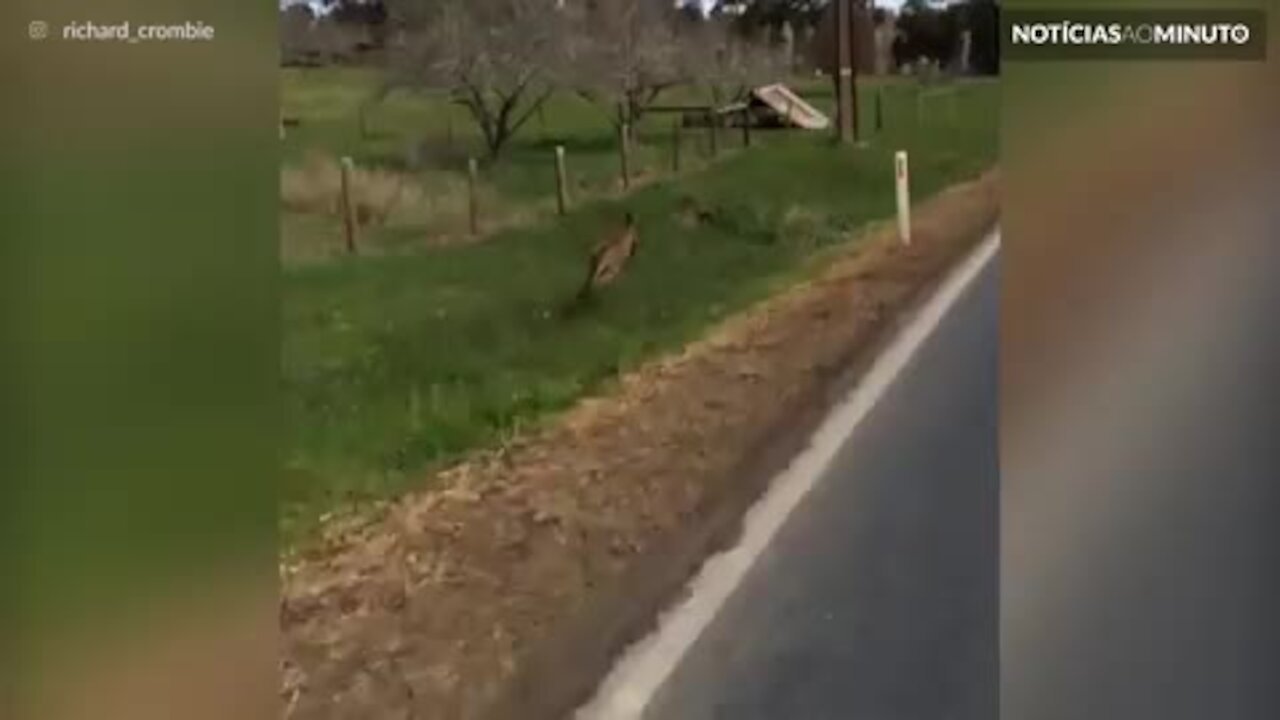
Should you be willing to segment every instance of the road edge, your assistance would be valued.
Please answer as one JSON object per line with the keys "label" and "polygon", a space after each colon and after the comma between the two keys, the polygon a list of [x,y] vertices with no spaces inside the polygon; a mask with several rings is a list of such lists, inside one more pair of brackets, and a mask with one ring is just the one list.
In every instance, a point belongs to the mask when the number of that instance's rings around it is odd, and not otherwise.
{"label": "road edge", "polygon": [[887,318],[872,341],[848,348],[837,361],[815,369],[815,382],[798,400],[778,409],[777,419],[737,464],[734,473],[741,481],[679,531],[635,561],[631,568],[586,609],[558,630],[556,640],[537,649],[523,671],[514,678],[500,699],[480,716],[484,720],[562,720],[591,700],[622,654],[652,633],[664,612],[676,604],[708,560],[734,546],[742,536],[747,513],[765,494],[775,479],[806,451],[815,433],[846,398],[948,282],[975,256],[998,229],[998,213],[964,241],[964,249],[927,281],[912,289],[904,302]]}
{"label": "road edge", "polygon": [[972,251],[956,264],[917,307],[903,314],[902,321],[866,371],[856,378],[842,399],[823,418],[802,449],[783,470],[771,479],[767,490],[745,513],[740,534],[734,545],[707,557],[679,600],[662,612],[656,629],[626,650],[600,685],[594,698],[575,713],[578,720],[635,720],[640,718],[663,684],[738,587],[797,506],[821,482],[849,435],[863,423],[899,376],[995,258],[1000,248],[1000,233],[997,227]]}

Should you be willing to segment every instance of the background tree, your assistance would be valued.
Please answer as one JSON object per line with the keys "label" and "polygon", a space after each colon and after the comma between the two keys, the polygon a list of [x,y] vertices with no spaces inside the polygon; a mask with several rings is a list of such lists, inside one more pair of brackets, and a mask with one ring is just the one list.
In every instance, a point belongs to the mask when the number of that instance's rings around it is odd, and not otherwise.
{"label": "background tree", "polygon": [[707,21],[695,37],[689,38],[691,51],[697,54],[693,62],[699,69],[698,78],[707,89],[715,105],[720,106],[745,99],[750,90],[761,85],[782,80],[789,73],[790,61],[781,45],[776,46],[767,40],[743,36],[730,20],[713,18]]}
{"label": "background tree", "polygon": [[574,33],[565,39],[573,72],[573,87],[584,97],[602,107],[617,127],[625,123],[634,126],[665,89],[690,81],[698,69],[690,54],[688,41],[698,24],[670,5],[649,0],[595,0],[565,12],[572,18]]}
{"label": "background tree", "polygon": [[479,129],[491,159],[496,157],[553,93],[564,73],[568,32],[565,13],[556,11],[556,0],[434,0],[430,2],[403,3],[394,11],[399,22],[406,24],[405,41],[392,48],[389,86],[447,92],[453,101],[465,108]]}
{"label": "background tree", "polygon": [[899,35],[894,47],[895,63],[901,66],[923,59],[932,61],[941,66],[947,66],[956,56],[960,47],[960,12],[956,6],[937,7],[928,0],[907,0],[900,11],[897,21]]}
{"label": "background tree", "polygon": [[[807,27],[812,28],[816,27],[824,10],[829,4],[830,0],[749,0],[745,2],[718,2],[712,13],[724,17],[733,17],[735,27],[745,35],[758,38],[771,36],[773,32],[779,31],[784,23],[789,23],[797,32]],[[731,5],[744,8],[740,14],[732,15],[726,12],[726,8]]]}
{"label": "background tree", "polygon": [[330,22],[347,27],[361,35],[361,50],[375,50],[385,46],[389,29],[388,20],[388,9],[384,0],[327,0],[328,11],[327,18]]}
{"label": "background tree", "polygon": [[365,33],[362,27],[336,22],[328,15],[317,15],[309,5],[302,3],[295,3],[282,8],[278,25],[281,55],[283,65],[308,65],[313,66],[340,63],[349,63],[355,60]]}
{"label": "background tree", "polygon": [[281,60],[284,65],[294,65],[306,63],[315,50],[314,36],[312,33],[315,22],[315,15],[311,8],[304,4],[294,4],[281,9],[278,26],[281,56]]}
{"label": "background tree", "polygon": [[[858,74],[870,74],[876,71],[876,49],[875,26],[873,11],[865,0],[853,0],[849,18],[852,47],[852,61]],[[826,3],[820,14],[811,50],[812,60],[817,68],[821,68],[835,80],[837,73],[837,44],[838,40],[835,3]]]}
{"label": "background tree", "polygon": [[999,73],[1000,57],[999,4],[994,0],[968,0],[965,9],[965,23],[971,34],[972,47],[971,66],[975,73],[993,75]]}
{"label": "background tree", "polygon": [[691,0],[678,5],[678,12],[680,16],[680,20],[687,23],[697,23],[705,20],[706,16],[700,3],[695,0]]}

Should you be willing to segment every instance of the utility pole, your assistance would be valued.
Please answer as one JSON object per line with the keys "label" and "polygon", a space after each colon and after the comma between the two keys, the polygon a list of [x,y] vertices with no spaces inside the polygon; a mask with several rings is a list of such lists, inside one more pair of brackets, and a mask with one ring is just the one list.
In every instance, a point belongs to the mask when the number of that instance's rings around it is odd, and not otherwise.
{"label": "utility pole", "polygon": [[853,96],[855,91],[850,28],[851,16],[851,0],[836,0],[835,19],[837,40],[836,45],[836,81],[838,140],[842,144],[851,144],[854,140],[854,111],[856,101]]}

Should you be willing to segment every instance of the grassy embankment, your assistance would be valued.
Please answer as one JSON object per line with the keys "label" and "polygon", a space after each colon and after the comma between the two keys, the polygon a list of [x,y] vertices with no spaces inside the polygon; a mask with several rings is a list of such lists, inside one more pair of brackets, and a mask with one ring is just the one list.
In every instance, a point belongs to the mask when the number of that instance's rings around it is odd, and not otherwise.
{"label": "grassy embankment", "polygon": [[[325,510],[349,502],[392,495],[418,483],[431,469],[559,411],[652,355],[691,340],[717,320],[782,286],[867,222],[892,215],[892,151],[910,150],[916,199],[980,172],[996,160],[999,85],[977,81],[958,86],[954,103],[943,94],[931,97],[918,117],[915,84],[892,83],[884,87],[886,129],[861,149],[836,149],[825,134],[783,131],[757,132],[753,149],[740,151],[736,133],[725,133],[726,154],[714,164],[700,159],[700,139],[687,138],[686,171],[621,196],[612,189],[617,166],[610,127],[601,115],[575,98],[559,98],[548,108],[546,133],[535,125],[488,174],[492,196],[525,220],[478,243],[452,243],[394,255],[295,265],[285,271],[284,378],[289,414],[289,469],[283,486],[284,531],[293,540]],[[369,139],[362,139],[351,115],[361,96],[351,75],[288,76],[287,108],[305,119],[284,147],[287,164],[314,146],[372,163],[390,164],[401,141],[442,110],[431,101],[395,97],[374,113]],[[638,215],[642,248],[622,280],[586,312],[566,319],[557,312],[581,281],[587,250],[626,208]],[[569,145],[575,174],[595,199],[583,199],[565,219],[554,217],[548,154],[557,141]],[[670,118],[655,118],[640,131],[639,165],[654,172],[668,164]],[[285,213],[286,232],[334,232],[332,219],[301,218]],[[382,229],[388,239],[430,235],[429,222]],[[874,85],[861,89],[863,126],[872,128]],[[805,94],[824,110],[831,107],[829,87],[813,84]],[[446,161],[423,178],[424,188],[454,173]],[[458,114],[453,133],[465,156],[466,128]],[[710,222],[690,221],[690,205],[711,213]]]}

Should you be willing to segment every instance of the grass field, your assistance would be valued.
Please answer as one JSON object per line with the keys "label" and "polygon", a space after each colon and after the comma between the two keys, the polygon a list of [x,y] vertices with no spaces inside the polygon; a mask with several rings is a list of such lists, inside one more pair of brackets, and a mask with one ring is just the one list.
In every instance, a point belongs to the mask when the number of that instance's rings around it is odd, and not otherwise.
{"label": "grass field", "polygon": [[[284,144],[285,167],[306,167],[309,155],[319,150],[336,156],[349,155],[360,165],[404,170],[422,191],[423,199],[414,206],[402,206],[386,226],[364,240],[376,250],[411,249],[465,237],[468,231],[465,171],[468,156],[481,159],[481,201],[484,227],[492,229],[529,222],[554,213],[553,147],[565,145],[571,179],[571,195],[577,201],[618,192],[619,162],[615,132],[604,109],[571,93],[558,93],[534,116],[505,150],[500,162],[489,163],[479,134],[464,108],[445,102],[441,96],[397,91],[367,111],[362,131],[358,110],[376,88],[376,76],[366,69],[328,68],[317,70],[285,70],[284,114],[302,119],[301,126],[291,130]],[[284,254],[287,262],[330,256],[342,249],[340,226],[335,218],[287,212],[284,219]],[[673,116],[653,115],[640,125],[631,163],[633,176],[644,179],[670,171]],[[690,134],[683,143],[682,166],[693,169],[706,162],[705,134]],[[663,101],[678,102],[689,91],[677,91]],[[726,146],[737,139],[725,137]]]}
{"label": "grass field", "polygon": [[[557,98],[548,109],[546,134],[536,124],[488,174],[494,198],[523,219],[482,242],[445,244],[420,251],[292,265],[285,271],[284,372],[291,444],[283,490],[285,534],[295,538],[322,512],[339,504],[395,494],[421,480],[430,469],[560,410],[651,356],[695,338],[710,324],[794,279],[814,259],[870,221],[892,214],[892,154],[897,148],[911,151],[914,190],[918,199],[993,164],[997,148],[998,84],[974,82],[955,85],[955,95],[934,92],[918,107],[916,85],[892,82],[883,88],[885,129],[861,149],[835,148],[825,134],[785,131],[757,132],[757,146],[742,152],[735,133],[727,133],[723,158],[619,196],[609,186],[617,170],[609,125],[602,114],[573,97]],[[399,145],[435,121],[433,101],[395,96],[376,111],[364,140],[350,114],[362,96],[359,77],[348,70],[287,75],[286,110],[305,119],[285,144],[285,164],[300,162],[310,148],[354,156],[365,165],[394,164]],[[588,311],[567,319],[558,312],[582,279],[587,249],[606,229],[615,225],[624,208],[637,215],[643,244],[627,274]],[[566,218],[554,217],[548,149],[558,141],[567,144],[588,197]],[[641,130],[643,165],[654,171],[667,164],[670,119],[655,119]],[[286,216],[286,229],[300,235],[334,233],[327,219]],[[873,127],[875,85],[861,90],[864,127]],[[802,88],[819,107],[830,108],[830,88],[825,83]],[[454,141],[474,148],[474,138],[458,114]],[[388,236],[423,234],[423,225],[385,228]],[[710,213],[710,221],[690,221],[685,210],[693,205]],[[456,172],[442,165],[431,172]]]}
{"label": "grass field", "polygon": [[[345,253],[340,222],[336,214],[337,156],[351,156],[359,168],[383,168],[408,183],[401,200],[391,204],[376,198],[371,204],[393,208],[385,224],[364,229],[359,242],[366,253],[409,251],[466,239],[469,235],[466,163],[471,155],[481,159],[480,189],[482,225],[486,232],[526,224],[555,215],[553,148],[562,144],[567,151],[572,201],[578,203],[619,193],[618,139],[604,109],[572,93],[557,93],[506,148],[500,162],[489,163],[478,132],[464,108],[448,103],[439,95],[398,91],[368,107],[362,124],[360,108],[374,95],[379,80],[373,70],[355,68],[285,69],[283,75],[283,115],[301,120],[282,145],[285,171],[312,201],[303,209],[286,202],[282,222],[282,256],[288,265],[335,258]],[[674,116],[650,113],[637,128],[631,167],[640,184],[671,175]],[[917,122],[914,97],[921,92],[914,84],[886,84],[885,121],[900,130]],[[681,168],[694,172],[711,162],[708,132],[689,128],[682,135]],[[828,80],[808,78],[792,84],[823,111],[832,111],[832,89]],[[951,109],[937,89],[926,89],[925,119],[941,120]],[[661,98],[663,104],[706,103],[706,93],[678,87]],[[873,127],[874,109],[870,84],[863,86],[861,111],[863,127]],[[740,133],[728,128],[720,134],[721,159],[741,144]],[[380,190],[395,191],[392,180],[383,178]]]}

